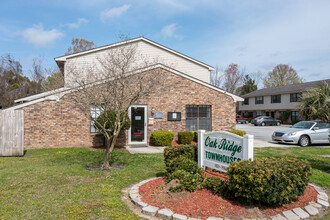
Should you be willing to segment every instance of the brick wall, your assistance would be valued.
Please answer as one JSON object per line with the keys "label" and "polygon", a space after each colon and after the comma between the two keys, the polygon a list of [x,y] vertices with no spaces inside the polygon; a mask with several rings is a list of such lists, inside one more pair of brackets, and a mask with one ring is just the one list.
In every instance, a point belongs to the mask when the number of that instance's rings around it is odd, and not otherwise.
{"label": "brick wall", "polygon": [[[163,86],[157,88],[154,93],[140,100],[138,104],[144,104],[148,106],[148,118],[153,117],[151,113],[151,108],[154,107],[156,112],[163,112],[163,119],[154,119],[154,125],[148,125],[148,143],[149,141],[151,132],[157,130],[172,130],[176,135],[178,131],[185,131],[186,105],[211,105],[212,113],[212,130],[229,130],[235,128],[235,103],[231,97],[172,73],[163,71],[164,78],[164,82]],[[46,101],[22,108],[24,110],[25,118],[24,128],[25,130],[25,148],[77,147],[102,146],[104,141],[101,135],[90,134],[90,120],[72,104],[68,98],[64,97],[59,101]],[[181,112],[181,121],[167,121],[167,112]],[[118,139],[118,145],[123,145],[127,144],[128,132],[124,131]]]}
{"label": "brick wall", "polygon": [[[151,108],[154,107],[156,112],[163,112],[163,119],[154,119],[154,125],[148,125],[148,141],[150,138],[151,131],[162,130],[169,130],[174,132],[177,139],[177,132],[186,130],[186,105],[211,105],[212,115],[212,130],[230,130],[235,128],[236,104],[230,96],[224,94],[185,78],[172,73],[167,72],[165,76],[164,86],[158,88],[155,93],[141,100],[139,104],[146,104],[148,111],[148,118],[153,117],[151,113]],[[181,112],[181,121],[167,121],[167,112]]]}

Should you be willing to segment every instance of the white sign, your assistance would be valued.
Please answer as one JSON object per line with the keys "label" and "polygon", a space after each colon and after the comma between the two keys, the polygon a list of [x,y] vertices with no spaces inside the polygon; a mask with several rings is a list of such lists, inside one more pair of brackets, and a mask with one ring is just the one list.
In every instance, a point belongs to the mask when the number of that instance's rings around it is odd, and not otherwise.
{"label": "white sign", "polygon": [[223,131],[218,131],[206,133],[205,130],[198,130],[198,165],[202,168],[209,167],[223,172],[227,172],[226,167],[230,165],[231,162],[235,161],[246,160],[250,159],[253,160],[253,142],[254,140],[253,135],[244,135],[244,137],[239,136],[235,134]]}

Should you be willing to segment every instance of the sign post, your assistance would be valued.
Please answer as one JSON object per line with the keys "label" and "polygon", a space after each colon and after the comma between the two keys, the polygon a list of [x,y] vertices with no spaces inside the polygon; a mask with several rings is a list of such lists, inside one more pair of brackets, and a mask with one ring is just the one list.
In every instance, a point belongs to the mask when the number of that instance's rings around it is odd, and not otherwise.
{"label": "sign post", "polygon": [[253,145],[254,139],[253,135],[245,135],[242,137],[228,132],[222,131],[218,131],[206,133],[205,130],[198,130],[198,164],[200,168],[209,167],[223,172],[227,172],[226,167],[230,165],[231,162],[235,161],[239,162],[241,160],[253,160]]}

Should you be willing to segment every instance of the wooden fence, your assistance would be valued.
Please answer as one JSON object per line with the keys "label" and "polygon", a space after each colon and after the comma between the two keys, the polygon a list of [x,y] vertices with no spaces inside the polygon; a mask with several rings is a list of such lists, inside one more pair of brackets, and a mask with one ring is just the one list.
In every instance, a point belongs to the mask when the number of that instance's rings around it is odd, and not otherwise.
{"label": "wooden fence", "polygon": [[24,154],[24,110],[0,110],[0,156],[23,156]]}

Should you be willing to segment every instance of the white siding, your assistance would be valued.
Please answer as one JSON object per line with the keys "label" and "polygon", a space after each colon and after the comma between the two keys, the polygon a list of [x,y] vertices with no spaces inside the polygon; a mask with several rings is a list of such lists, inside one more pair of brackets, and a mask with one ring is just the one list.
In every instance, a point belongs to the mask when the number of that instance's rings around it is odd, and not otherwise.
{"label": "white siding", "polygon": [[[210,82],[210,70],[206,67],[189,60],[144,41],[138,41],[133,43],[137,46],[137,57],[145,57],[141,59],[137,59],[136,65],[140,65],[139,61],[148,60],[153,63],[156,59],[157,63],[161,63],[174,69],[181,72],[208,83]],[[65,86],[68,87],[72,86],[77,79],[84,80],[93,80],[101,78],[96,74],[100,73],[101,66],[98,61],[98,57],[99,58],[105,57],[109,50],[113,50],[116,48],[109,48],[111,49],[101,50],[93,53],[89,53],[74,57],[66,59],[64,71],[65,81]],[[87,69],[91,69],[92,67],[93,71],[87,71]]]}
{"label": "white siding", "polygon": [[255,97],[253,97],[249,98],[249,105],[243,105],[243,102],[239,102],[239,110],[242,111],[264,110],[279,110],[283,109],[288,110],[293,109],[297,109],[298,107],[299,102],[290,102],[290,94],[282,94],[281,97],[281,103],[271,103],[271,96],[264,96],[264,104],[255,104]]}

